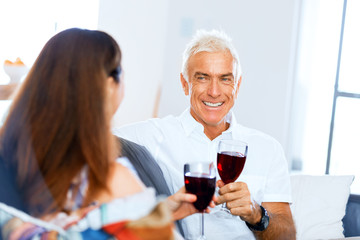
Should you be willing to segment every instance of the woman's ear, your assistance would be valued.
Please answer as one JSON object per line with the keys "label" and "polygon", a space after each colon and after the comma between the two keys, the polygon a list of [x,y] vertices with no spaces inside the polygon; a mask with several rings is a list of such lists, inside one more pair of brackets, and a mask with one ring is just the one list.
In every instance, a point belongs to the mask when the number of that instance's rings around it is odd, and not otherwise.
{"label": "woman's ear", "polygon": [[189,94],[189,84],[188,82],[184,77],[182,73],[180,73],[181,82],[183,89],[184,92],[187,97]]}
{"label": "woman's ear", "polygon": [[121,82],[116,82],[112,76],[109,76],[106,81],[107,85],[107,106],[111,107],[110,108],[110,112],[112,115],[115,114],[116,111],[123,99],[124,95],[124,82],[122,78],[120,81]]}
{"label": "woman's ear", "polygon": [[106,82],[107,94],[110,100],[112,97],[114,93],[115,95],[116,89],[116,84],[113,77],[112,76],[108,76],[110,77],[107,77]]}

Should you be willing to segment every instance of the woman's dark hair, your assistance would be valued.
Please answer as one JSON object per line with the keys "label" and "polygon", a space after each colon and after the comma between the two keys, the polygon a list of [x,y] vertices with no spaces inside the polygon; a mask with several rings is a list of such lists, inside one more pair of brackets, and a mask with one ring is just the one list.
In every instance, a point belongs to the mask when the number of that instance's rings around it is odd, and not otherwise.
{"label": "woman's dark hair", "polygon": [[[115,140],[110,131],[110,110],[105,101],[106,97],[106,79],[117,71],[120,75],[121,50],[115,40],[104,32],[73,28],[63,31],[57,34],[48,41],[39,55],[14,99],[8,115],[0,131],[0,153],[8,168],[14,170],[17,185],[28,212],[36,216],[40,216],[50,212],[57,212],[64,209],[67,193],[73,180],[86,165],[88,170],[88,189],[84,204],[89,204],[99,191],[107,189],[107,177],[109,173],[110,165],[117,153]],[[119,82],[119,76],[113,80]]]}

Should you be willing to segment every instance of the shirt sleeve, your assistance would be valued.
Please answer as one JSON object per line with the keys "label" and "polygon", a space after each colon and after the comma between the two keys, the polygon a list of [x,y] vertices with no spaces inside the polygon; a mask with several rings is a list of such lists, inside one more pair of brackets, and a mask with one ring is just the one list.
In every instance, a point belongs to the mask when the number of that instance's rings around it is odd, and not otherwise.
{"label": "shirt sleeve", "polygon": [[282,147],[278,141],[274,140],[273,145],[274,150],[272,159],[271,159],[266,179],[266,183],[265,188],[263,202],[291,202],[291,189],[290,178],[288,170],[288,166]]}

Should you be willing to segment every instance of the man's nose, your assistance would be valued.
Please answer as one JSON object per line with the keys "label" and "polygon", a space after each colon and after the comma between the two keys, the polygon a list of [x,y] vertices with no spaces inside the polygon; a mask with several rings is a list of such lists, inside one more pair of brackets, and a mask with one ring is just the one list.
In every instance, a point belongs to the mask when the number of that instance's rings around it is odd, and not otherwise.
{"label": "man's nose", "polygon": [[215,98],[219,96],[220,96],[221,92],[221,87],[218,81],[216,80],[211,80],[208,87],[208,95],[209,95]]}

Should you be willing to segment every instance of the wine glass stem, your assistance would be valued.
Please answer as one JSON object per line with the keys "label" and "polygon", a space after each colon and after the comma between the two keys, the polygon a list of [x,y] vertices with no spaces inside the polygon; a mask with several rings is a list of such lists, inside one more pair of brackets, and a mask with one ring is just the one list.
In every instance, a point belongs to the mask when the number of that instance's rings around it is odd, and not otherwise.
{"label": "wine glass stem", "polygon": [[203,238],[203,240],[205,236],[204,235],[204,212],[202,212],[202,218],[201,223],[202,221],[201,230],[201,235]]}

